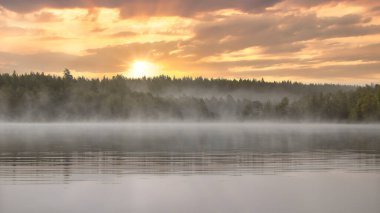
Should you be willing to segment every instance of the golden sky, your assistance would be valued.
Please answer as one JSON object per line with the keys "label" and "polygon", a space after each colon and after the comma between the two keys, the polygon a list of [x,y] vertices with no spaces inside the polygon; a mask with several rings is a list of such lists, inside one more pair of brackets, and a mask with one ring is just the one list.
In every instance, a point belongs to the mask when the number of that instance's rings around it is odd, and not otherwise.
{"label": "golden sky", "polygon": [[69,68],[77,75],[91,77],[110,76],[118,74],[130,76],[140,69],[151,69],[146,74],[152,75],[220,77],[227,78],[251,78],[271,80],[287,80],[307,82],[347,83],[352,84],[380,83],[380,1],[374,0],[189,0],[0,0],[0,72],[11,72],[15,70],[19,73],[34,71],[56,74],[61,74],[64,68]]}

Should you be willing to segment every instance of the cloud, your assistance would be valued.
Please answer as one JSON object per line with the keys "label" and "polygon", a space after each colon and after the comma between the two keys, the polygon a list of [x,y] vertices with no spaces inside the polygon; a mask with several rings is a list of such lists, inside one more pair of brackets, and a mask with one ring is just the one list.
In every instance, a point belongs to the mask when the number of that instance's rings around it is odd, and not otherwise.
{"label": "cloud", "polygon": [[34,14],[34,21],[39,22],[58,22],[63,20],[61,19],[52,13],[50,12],[45,12],[47,11],[43,12],[42,12]]}
{"label": "cloud", "polygon": [[236,72],[232,74],[240,77],[250,77],[254,76],[269,77],[286,77],[284,78],[294,77],[306,79],[324,79],[330,82],[336,81],[338,79],[352,79],[359,80],[366,79],[368,84],[368,79],[372,82],[376,81],[379,77],[379,71],[380,63],[375,63],[364,64],[350,65],[333,65],[314,68],[313,67],[299,68],[289,68],[266,70],[251,70],[240,72]]}
{"label": "cloud", "polygon": [[39,36],[44,34],[45,32],[45,31],[41,29],[27,28],[13,26],[1,25],[0,23],[0,37],[9,37],[25,35],[32,36]]}
{"label": "cloud", "polygon": [[0,52],[0,72],[9,72],[15,70],[22,72],[37,71],[41,72],[46,71],[50,71],[55,70],[59,71],[62,70],[69,64],[76,60],[77,56],[60,53],[46,52],[42,53],[28,54],[19,54],[3,52]]}
{"label": "cloud", "polygon": [[374,5],[378,4],[378,1],[376,0],[287,0],[288,2],[293,3],[300,6],[309,7],[327,4],[348,3],[352,3],[360,5]]}
{"label": "cloud", "polygon": [[8,72],[15,70],[22,72],[34,71],[43,72],[59,72],[65,68],[68,68],[83,72],[104,73],[126,72],[128,68],[128,64],[135,60],[148,59],[154,61],[164,60],[162,59],[169,57],[169,52],[176,48],[176,43],[172,42],[157,42],[155,43],[137,43],[125,45],[120,45],[94,49],[89,49],[85,55],[75,55],[53,52],[48,52],[25,54],[18,54],[14,53],[0,52],[0,72]]}
{"label": "cloud", "polygon": [[87,7],[92,5],[86,3],[86,1],[78,0],[53,0],[55,1],[49,0],[35,0],[31,1],[17,0],[0,0],[0,5],[8,9],[16,12],[23,13],[35,11],[44,8],[68,8],[83,7]]}
{"label": "cloud", "polygon": [[[380,57],[378,49],[379,44],[362,47],[346,49],[346,52],[342,49],[336,51],[319,58],[309,59],[286,58],[280,59],[264,59],[214,62],[195,62],[190,59],[169,55],[169,53],[177,48],[176,42],[156,42],[154,43],[137,43],[126,45],[121,45],[89,50],[87,55],[80,56],[51,52],[47,53],[27,54],[20,54],[0,53],[0,72],[8,72],[14,70],[25,72],[31,71],[48,72],[54,71],[59,73],[66,67],[78,71],[97,73],[125,73],[128,69],[128,64],[137,59],[147,59],[156,63],[168,61],[175,61],[175,66],[182,67],[186,67],[184,71],[191,75],[195,73],[202,74],[209,77],[218,76],[229,76],[249,78],[255,77],[258,78],[264,77],[291,78],[295,77],[301,79],[324,79],[333,81],[339,79],[346,79],[351,78],[373,80],[379,77]],[[357,64],[350,64],[351,61],[363,60],[363,63]],[[242,67],[239,72],[232,69]],[[330,64],[322,65],[327,62],[333,62]]]}
{"label": "cloud", "polygon": [[200,58],[212,55],[231,52],[255,46],[262,48],[264,53],[270,54],[283,53],[288,53],[301,51],[306,46],[305,42],[311,40],[318,40],[368,35],[380,33],[380,25],[368,24],[369,19],[358,15],[348,15],[341,17],[334,17],[320,18],[313,14],[301,15],[296,16],[292,15],[286,16],[269,14],[265,15],[246,15],[229,17],[217,22],[206,22],[199,25],[195,28],[195,36],[191,39],[182,43],[184,51]]}
{"label": "cloud", "polygon": [[120,31],[122,32],[118,32],[110,35],[112,37],[129,37],[136,36],[137,34],[137,33],[129,31]]}
{"label": "cloud", "polygon": [[[332,61],[375,61],[380,62],[380,43],[376,43],[374,44],[367,45],[363,46],[355,47],[348,48],[350,47],[341,48],[324,52],[324,54],[320,57],[314,59],[319,62]],[[379,73],[380,71],[380,66],[379,68]]]}
{"label": "cloud", "polygon": [[[107,0],[37,0],[33,1],[15,0],[0,0],[0,36],[0,41],[3,45],[0,54],[0,72],[9,72],[15,69],[20,72],[36,71],[61,72],[65,67],[81,72],[100,74],[124,72],[128,69],[128,65],[135,60],[146,60],[151,61],[183,76],[230,77],[257,77],[276,76],[280,78],[291,78],[340,79],[352,77],[352,79],[379,79],[380,49],[380,19],[375,15],[379,10],[376,1],[364,0],[313,0],[309,1],[293,0],[207,0],[203,1],[185,0],[131,0],[127,1]],[[349,8],[343,13],[330,13],[345,7]],[[134,18],[133,16],[148,16],[147,19]],[[58,10],[63,8],[83,8],[72,10]],[[57,10],[39,10],[43,8],[56,8]],[[360,6],[360,10],[350,10]],[[24,14],[31,11],[36,12]]]}
{"label": "cloud", "polygon": [[236,9],[244,11],[258,11],[274,5],[282,0],[238,0],[234,1],[228,0],[206,0],[202,1],[186,0],[130,0],[126,1],[122,0],[93,0],[89,1],[79,0],[35,0],[31,1],[17,0],[0,0],[0,4],[7,9],[22,13],[30,12],[45,8],[91,8],[95,7],[118,8],[121,10],[121,14],[126,17],[143,15],[150,16],[154,15],[159,16],[191,16],[197,13],[206,12],[224,9]]}
{"label": "cloud", "polygon": [[35,0],[31,1],[19,0],[0,0],[0,5],[10,10],[20,13],[25,13],[47,8],[54,8],[58,9],[69,8],[96,8],[100,7],[109,8],[117,8],[121,10],[121,15],[125,17],[138,16],[182,16],[189,17],[199,13],[210,12],[225,9],[234,9],[246,12],[262,11],[279,3],[286,2],[300,6],[309,7],[332,3],[340,3],[344,2],[353,3],[360,5],[367,5],[378,6],[378,2],[375,0],[233,0],[200,0],[196,1],[192,0]]}
{"label": "cloud", "polygon": [[372,11],[380,12],[380,6],[378,6],[373,8],[372,7]]}

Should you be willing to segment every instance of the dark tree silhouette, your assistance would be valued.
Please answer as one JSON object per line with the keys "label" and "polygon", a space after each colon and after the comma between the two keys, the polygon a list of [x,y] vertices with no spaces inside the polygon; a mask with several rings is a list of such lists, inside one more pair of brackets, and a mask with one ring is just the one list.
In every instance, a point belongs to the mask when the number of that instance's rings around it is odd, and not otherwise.
{"label": "dark tree silhouette", "polygon": [[258,81],[254,79],[243,79],[235,80],[196,78],[173,78],[166,76],[161,76],[153,78],[129,79],[119,75],[111,78],[93,79],[87,79],[83,77],[74,78],[68,69],[64,69],[63,77],[47,75],[43,73],[33,73],[18,75],[15,71],[11,74],[0,74],[0,120],[7,121],[43,121],[66,120],[125,120],[130,119],[139,120],[265,120],[269,119],[278,120],[319,120],[349,122],[380,121],[380,85],[363,86],[359,87],[327,84],[303,84],[289,81],[277,82],[266,82],[262,79]]}
{"label": "dark tree silhouette", "polygon": [[73,77],[69,69],[65,68],[63,72],[64,72],[64,78],[68,80],[73,80]]}

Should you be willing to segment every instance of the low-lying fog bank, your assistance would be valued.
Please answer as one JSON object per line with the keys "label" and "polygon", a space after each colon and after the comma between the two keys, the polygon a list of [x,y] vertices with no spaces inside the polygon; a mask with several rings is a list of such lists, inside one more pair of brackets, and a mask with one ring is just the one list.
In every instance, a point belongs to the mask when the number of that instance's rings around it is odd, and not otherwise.
{"label": "low-lying fog bank", "polygon": [[194,132],[211,132],[217,130],[223,132],[236,132],[267,133],[290,132],[300,133],[305,132],[314,132],[335,133],[347,131],[372,132],[380,134],[380,124],[374,123],[326,123],[304,122],[299,123],[293,122],[272,122],[268,121],[264,122],[144,122],[138,121],[134,122],[0,122],[0,135],[16,132],[20,134],[33,134],[37,132],[70,134],[69,133],[98,134],[129,131],[139,131],[147,133],[158,134],[161,132],[179,132],[184,131],[189,133]]}
{"label": "low-lying fog bank", "polygon": [[[148,132],[172,131],[181,130],[186,130],[190,132],[195,131],[210,131],[214,130],[231,131],[271,132],[273,133],[277,131],[302,132],[328,132],[351,131],[375,131],[379,130],[380,135],[380,124],[376,123],[331,123],[301,122],[286,122],[282,121],[274,122],[270,121],[256,122],[182,122],[175,121],[173,122],[165,121],[167,122],[153,121],[148,122],[140,121],[135,121],[123,122],[119,121],[111,122],[84,122],[77,121],[79,122],[0,122],[0,133],[4,134],[12,130],[23,131],[27,133],[31,133],[35,130],[39,130],[56,132],[66,132],[95,131],[90,133],[98,134],[102,132],[110,132],[128,130],[136,130]],[[101,129],[101,132],[96,131]]]}
{"label": "low-lying fog bank", "polygon": [[312,122],[297,122],[275,121],[249,122],[229,121],[231,122],[213,122],[171,121],[140,121],[111,121],[99,122],[97,121],[93,122],[89,121],[65,122],[8,122],[0,122],[0,132],[8,128],[26,128],[24,129],[33,128],[66,128],[70,129],[85,128],[102,128],[110,130],[129,128],[142,128],[146,130],[155,129],[188,128],[193,129],[216,128],[242,128],[268,130],[280,129],[299,130],[312,130],[314,131],[324,129],[336,130],[341,129],[380,129],[380,123],[336,123],[326,122],[322,123]]}
{"label": "low-lying fog bank", "polygon": [[322,149],[366,151],[380,151],[380,124],[338,124],[296,123],[273,123],[265,122],[263,123],[0,123],[0,150],[4,152],[41,151],[99,151],[158,152],[192,152],[215,151],[232,151],[236,150],[252,152],[279,152],[312,151]]}
{"label": "low-lying fog bank", "polygon": [[28,180],[47,181],[68,181],[82,180],[84,173],[90,178],[99,178],[103,175],[142,174],[187,174],[230,174],[235,175],[248,174],[275,174],[285,172],[334,171],[355,173],[362,172],[379,172],[380,158],[380,124],[276,123],[265,122],[261,123],[143,123],[113,123],[0,123],[0,180],[16,182]]}

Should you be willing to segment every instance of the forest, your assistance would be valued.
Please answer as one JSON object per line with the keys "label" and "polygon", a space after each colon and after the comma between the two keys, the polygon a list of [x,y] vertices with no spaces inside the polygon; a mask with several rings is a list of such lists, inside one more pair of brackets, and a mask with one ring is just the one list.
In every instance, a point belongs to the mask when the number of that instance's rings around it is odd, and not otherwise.
{"label": "forest", "polygon": [[375,122],[380,121],[380,85],[355,86],[326,84],[304,84],[290,81],[274,82],[252,79],[238,79],[234,80],[222,79],[193,78],[189,77],[177,78],[166,76],[161,76],[149,78],[131,79],[119,75],[111,78],[89,79],[82,77],[74,78],[68,69],[64,69],[63,76],[58,76],[39,73],[17,74],[17,72],[0,74],[0,121],[40,122],[51,121],[267,121],[273,120],[277,121],[344,122]]}

